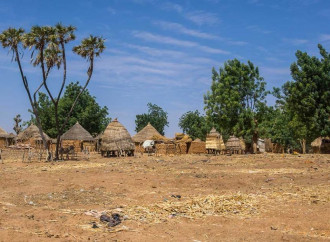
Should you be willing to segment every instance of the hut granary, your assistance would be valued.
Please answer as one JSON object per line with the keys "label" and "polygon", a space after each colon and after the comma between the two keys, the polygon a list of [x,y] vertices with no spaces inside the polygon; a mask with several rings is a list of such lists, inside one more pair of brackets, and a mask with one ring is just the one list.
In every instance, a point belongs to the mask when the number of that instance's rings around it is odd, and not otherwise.
{"label": "hut granary", "polygon": [[4,130],[1,128],[0,129],[0,148],[3,148],[8,147],[8,146],[13,144],[14,142],[15,135],[11,134],[9,134]]}
{"label": "hut granary", "polygon": [[226,149],[221,134],[217,132],[215,128],[213,127],[208,135],[207,134],[206,141],[206,147],[207,153],[219,154],[223,152]]}
{"label": "hut granary", "polygon": [[270,138],[266,138],[264,139],[265,143],[265,152],[272,152],[273,150],[273,144],[271,139]]}
{"label": "hut granary", "polygon": [[176,149],[176,154],[187,154],[190,147],[190,145],[192,141],[191,137],[189,135],[182,133],[177,133],[176,132],[174,141]]}
{"label": "hut granary", "polygon": [[198,139],[196,139],[190,143],[189,149],[188,150],[188,154],[205,154],[206,152],[206,143],[197,138]]}
{"label": "hut granary", "polygon": [[[43,149],[43,143],[42,138],[39,132],[39,130],[37,126],[33,124],[30,125],[30,126],[20,133],[19,134],[17,137],[17,143],[26,144],[30,145],[31,147],[39,149]],[[44,135],[48,143],[48,146],[51,142],[51,140],[48,135],[44,133]]]}
{"label": "hut granary", "polygon": [[226,144],[227,151],[228,150],[232,153],[236,154],[240,154],[245,153],[246,146],[244,140],[236,137],[237,136],[230,136]]}
{"label": "hut granary", "polygon": [[135,152],[139,152],[143,153],[145,150],[142,146],[143,142],[147,140],[154,140],[157,144],[159,141],[163,141],[167,139],[159,133],[149,122],[145,127],[132,137],[132,139],[135,144]]}
{"label": "hut granary", "polygon": [[317,153],[330,154],[330,137],[320,137],[316,139],[311,143],[313,153]]}
{"label": "hut granary", "polygon": [[65,148],[73,145],[75,148],[75,152],[80,152],[84,150],[87,150],[91,152],[95,151],[95,140],[90,133],[86,130],[78,123],[78,122],[74,125],[66,132],[61,136],[61,144],[63,148]]}
{"label": "hut granary", "polygon": [[107,127],[104,132],[101,136],[100,140],[101,144],[100,149],[102,156],[130,156],[134,155],[134,143],[129,133],[125,127],[116,119],[114,119]]}

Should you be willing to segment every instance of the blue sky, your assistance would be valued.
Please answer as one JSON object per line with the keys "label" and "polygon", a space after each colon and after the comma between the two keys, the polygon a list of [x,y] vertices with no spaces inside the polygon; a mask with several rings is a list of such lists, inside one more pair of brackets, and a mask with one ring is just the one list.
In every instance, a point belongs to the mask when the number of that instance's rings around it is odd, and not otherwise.
{"label": "blue sky", "polygon": [[[248,59],[260,68],[261,74],[267,82],[267,88],[278,87],[290,78],[290,65],[295,59],[295,52],[299,49],[307,52],[312,55],[318,55],[317,43],[322,43],[326,49],[330,50],[330,1],[326,0],[192,0],[172,1],[150,0],[67,1],[17,0],[8,1],[0,0],[0,32],[9,27],[22,27],[27,30],[33,25],[53,25],[60,22],[77,26],[75,45],[90,34],[101,35],[106,39],[107,49],[96,62],[93,78],[88,88],[102,106],[108,106],[111,118],[118,117],[133,136],[135,127],[135,115],[146,112],[148,102],[154,103],[164,108],[168,113],[170,126],[166,130],[166,135],[170,137],[180,130],[177,124],[180,116],[187,111],[199,109],[203,113],[203,96],[211,85],[211,67],[219,68],[226,60],[236,58],[247,63]],[[5,49],[0,49],[0,127],[12,133],[13,117],[20,112],[24,120],[29,119],[29,103],[20,78],[16,63],[11,63],[11,57]],[[72,54],[68,54],[68,80],[84,82],[86,77],[86,62]],[[29,54],[23,57],[25,71],[33,88],[40,80],[40,70],[29,65]],[[55,90],[60,80],[59,73],[53,72],[50,81]],[[271,104],[275,101],[270,96],[267,103]]]}

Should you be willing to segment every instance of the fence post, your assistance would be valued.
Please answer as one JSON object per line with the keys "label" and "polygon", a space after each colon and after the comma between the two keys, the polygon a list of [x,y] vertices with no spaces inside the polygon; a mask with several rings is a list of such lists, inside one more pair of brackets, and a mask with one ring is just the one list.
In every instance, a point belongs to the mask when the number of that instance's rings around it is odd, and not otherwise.
{"label": "fence post", "polygon": [[0,149],[0,160],[3,165],[4,163],[2,157],[2,149]]}

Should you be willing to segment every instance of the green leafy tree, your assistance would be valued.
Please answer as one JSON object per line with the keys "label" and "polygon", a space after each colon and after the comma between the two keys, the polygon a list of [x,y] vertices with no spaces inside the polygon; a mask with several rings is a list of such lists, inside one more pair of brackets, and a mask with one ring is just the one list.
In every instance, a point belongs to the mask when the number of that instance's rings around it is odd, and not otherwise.
{"label": "green leafy tree", "polygon": [[189,111],[184,114],[180,117],[179,123],[179,127],[183,130],[183,132],[189,135],[194,139],[198,138],[204,141],[205,141],[207,133],[210,129],[209,125],[207,125],[206,117],[200,114],[198,110],[194,111]]}
{"label": "green leafy tree", "polygon": [[[88,131],[95,136],[103,131],[111,120],[107,117],[108,113],[108,107],[100,107],[96,101],[95,97],[90,95],[88,89],[85,89],[78,100],[69,120],[66,126],[63,131],[65,132],[73,126],[77,121]],[[40,92],[38,102],[38,110],[43,129],[50,137],[56,137],[57,133],[56,126],[56,122],[54,112],[54,105],[45,93]],[[72,105],[75,100],[75,98],[83,87],[79,85],[79,81],[75,83],[70,83],[66,88],[63,97],[60,98],[58,108],[59,120],[61,123],[65,121],[66,114],[69,112]],[[33,117],[32,122],[35,123],[35,119]]]}
{"label": "green leafy tree", "polygon": [[299,140],[303,153],[306,153],[306,144],[320,136],[330,136],[330,54],[320,45],[318,45],[321,57],[310,56],[306,53],[298,50],[296,54],[297,61],[291,65],[291,73],[293,80],[286,83],[282,86],[283,96],[283,100],[291,118],[289,124],[294,131],[294,137]]}
{"label": "green leafy tree", "polygon": [[161,134],[164,135],[164,130],[166,125],[168,127],[169,124],[168,119],[168,114],[160,107],[155,104],[147,103],[148,109],[148,113],[140,114],[136,115],[136,119],[135,121],[136,127],[135,131],[138,132],[142,129],[149,123]]}
{"label": "green leafy tree", "polygon": [[275,106],[277,107],[268,107],[264,115],[263,122],[259,126],[259,131],[260,137],[265,138],[271,138],[272,142],[282,145],[285,149],[289,148],[293,148],[295,149],[300,148],[296,141],[294,137],[294,131],[290,125],[290,116],[287,111],[282,108],[284,107]]}
{"label": "green leafy tree", "polygon": [[249,60],[247,64],[241,63],[239,60],[235,59],[225,62],[223,67],[220,68],[218,73],[213,67],[212,74],[212,80],[211,89],[204,97],[204,101],[207,118],[210,123],[219,131],[223,134],[225,138],[232,134],[243,137],[249,143],[253,143],[253,151],[256,152],[258,135],[258,126],[262,121],[266,105],[265,98],[268,92],[264,90],[266,84],[262,77],[259,74],[259,69],[252,64]]}
{"label": "green leafy tree", "polygon": [[[20,29],[10,28],[4,31],[0,35],[0,41],[3,47],[9,49],[13,55],[13,59],[17,62],[21,77],[31,105],[32,111],[35,117],[36,122],[45,147],[47,148],[46,140],[43,134],[43,129],[39,115],[37,98],[41,88],[45,88],[47,94],[54,106],[54,111],[55,125],[57,133],[57,143],[55,159],[59,159],[59,145],[60,137],[68,123],[77,102],[79,98],[86,88],[91,79],[94,67],[94,60],[105,50],[104,39],[99,37],[95,37],[91,35],[87,38],[83,39],[80,45],[74,47],[73,52],[86,59],[89,64],[87,71],[87,79],[84,86],[77,95],[69,111],[65,115],[64,123],[61,123],[58,111],[59,109],[59,101],[66,84],[67,68],[66,45],[75,39],[74,32],[76,28],[72,26],[63,26],[61,23],[54,26],[33,26],[27,34],[21,27]],[[40,67],[42,79],[36,90],[31,91],[29,82],[25,74],[24,69],[21,63],[21,59],[23,55],[20,55],[21,47],[26,48],[32,51],[31,56],[31,63],[36,67]],[[62,67],[62,76],[60,79],[60,89],[55,95],[48,86],[48,79],[49,75],[56,67],[59,71]]]}

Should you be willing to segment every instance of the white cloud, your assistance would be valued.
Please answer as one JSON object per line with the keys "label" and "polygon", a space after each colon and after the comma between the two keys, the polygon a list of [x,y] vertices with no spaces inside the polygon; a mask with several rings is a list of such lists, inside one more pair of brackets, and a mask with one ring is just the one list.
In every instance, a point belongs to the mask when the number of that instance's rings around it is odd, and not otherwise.
{"label": "white cloud", "polygon": [[107,10],[110,14],[115,15],[117,13],[116,10],[110,7],[108,7]]}
{"label": "white cloud", "polygon": [[191,48],[194,47],[198,48],[203,51],[206,52],[214,54],[230,54],[230,52],[228,51],[223,50],[201,45],[195,42],[182,40],[176,39],[171,37],[158,35],[147,32],[144,32],[134,31],[133,34],[134,37],[142,39],[146,41],[156,42],[157,43],[174,45],[178,46]]}
{"label": "white cloud", "polygon": [[235,45],[240,46],[247,45],[248,43],[249,42],[242,41],[238,41],[227,39],[226,42],[231,45]]}
{"label": "white cloud", "polygon": [[186,18],[191,21],[198,25],[203,25],[207,24],[208,25],[212,25],[220,22],[216,14],[203,11],[192,11],[194,12],[189,12],[184,14],[185,18]]}
{"label": "white cloud", "polygon": [[323,42],[330,41],[330,34],[322,34],[319,36],[319,40]]}
{"label": "white cloud", "polygon": [[181,5],[169,2],[165,2],[162,6],[163,9],[168,10],[173,10],[177,12],[177,13],[181,13],[183,11],[183,7]]}
{"label": "white cloud", "polygon": [[273,32],[269,30],[265,30],[260,27],[257,25],[249,25],[251,26],[247,26],[246,29],[249,30],[260,33],[265,34],[269,34]]}
{"label": "white cloud", "polygon": [[223,50],[221,49],[213,48],[206,46],[200,46],[200,49],[203,51],[214,54],[220,54],[229,55],[230,53],[231,52]]}
{"label": "white cloud", "polygon": [[160,21],[156,21],[155,24],[166,30],[170,30],[188,35],[195,37],[206,39],[216,39],[220,37],[214,36],[216,35],[206,33],[191,29],[189,29],[180,24],[172,22]]}
{"label": "white cloud", "polygon": [[178,51],[168,50],[153,48],[146,46],[135,45],[131,44],[127,44],[126,46],[130,48],[135,49],[141,52],[143,52],[149,55],[154,56],[163,56],[180,57],[185,56],[185,53]]}
{"label": "white cloud", "polygon": [[133,36],[147,41],[155,42],[164,44],[168,44],[180,46],[185,47],[195,47],[197,44],[194,42],[182,40],[179,40],[171,37],[156,35],[148,32],[144,32],[134,31],[133,34]]}
{"label": "white cloud", "polygon": [[294,38],[293,39],[287,38],[283,38],[283,41],[286,43],[293,45],[300,45],[308,43],[308,40],[304,39],[300,39]]}

